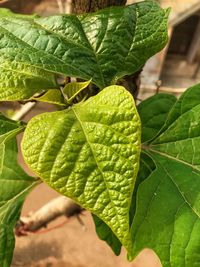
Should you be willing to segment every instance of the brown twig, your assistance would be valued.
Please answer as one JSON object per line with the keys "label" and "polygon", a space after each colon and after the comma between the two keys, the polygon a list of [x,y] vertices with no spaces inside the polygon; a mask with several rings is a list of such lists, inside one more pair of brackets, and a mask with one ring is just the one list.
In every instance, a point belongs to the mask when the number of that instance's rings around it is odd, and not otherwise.
{"label": "brown twig", "polygon": [[83,210],[83,208],[82,208],[72,200],[66,197],[62,196],[57,198],[56,198],[49,202],[38,210],[30,215],[26,217],[21,217],[15,228],[15,232],[17,236],[27,235],[30,232],[34,233],[35,232],[42,228],[47,226],[50,222],[61,216],[65,216],[68,218],[79,215]]}
{"label": "brown twig", "polygon": [[11,119],[16,120],[20,120],[27,114],[33,109],[31,108],[34,108],[36,104],[36,102],[29,102],[21,106],[21,108],[15,112],[13,116],[12,115]]}
{"label": "brown twig", "polygon": [[3,4],[8,2],[12,0],[0,0],[0,4]]}

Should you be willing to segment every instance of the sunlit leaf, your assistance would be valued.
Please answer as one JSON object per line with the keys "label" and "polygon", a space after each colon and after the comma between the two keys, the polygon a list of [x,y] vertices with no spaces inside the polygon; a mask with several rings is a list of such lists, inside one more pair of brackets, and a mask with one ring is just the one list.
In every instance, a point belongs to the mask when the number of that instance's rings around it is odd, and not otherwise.
{"label": "sunlit leaf", "polygon": [[69,109],[62,111],[50,113],[45,113],[35,117],[28,123],[22,143],[22,150],[24,158],[29,167],[40,177],[52,187],[62,194],[72,198],[78,203],[96,215],[106,223],[124,246],[131,252],[131,242],[129,228],[129,208],[139,165],[140,143],[140,120],[132,97],[122,86],[110,86],[101,91],[98,95],[90,98],[86,101],[73,106]]}

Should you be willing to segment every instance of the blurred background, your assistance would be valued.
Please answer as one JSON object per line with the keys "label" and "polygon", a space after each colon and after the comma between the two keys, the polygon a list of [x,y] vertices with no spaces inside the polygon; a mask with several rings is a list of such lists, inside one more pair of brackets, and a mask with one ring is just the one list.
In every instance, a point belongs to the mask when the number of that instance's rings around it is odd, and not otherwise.
{"label": "blurred background", "polygon": [[[127,263],[125,252],[118,257],[114,256],[111,250],[104,242],[99,240],[96,234],[90,213],[84,212],[81,216],[83,224],[77,218],[73,218],[66,222],[66,218],[60,218],[50,224],[50,228],[61,224],[65,222],[64,226],[42,233],[31,234],[24,237],[17,238],[15,252],[12,267],[70,267],[109,267],[113,266],[124,267],[160,267],[159,259],[149,250],[144,251],[133,263]],[[150,59],[145,66],[141,74],[141,86],[138,98],[144,99],[158,92],[166,92],[173,93],[178,96],[188,87],[200,81],[200,0],[159,0],[160,5],[165,8],[170,7],[172,8],[169,21],[169,44],[164,50]],[[0,0],[0,8],[8,8],[15,12],[19,13],[30,14],[34,13],[44,16],[61,13],[71,13],[71,0]],[[46,185],[42,184],[31,193],[26,202],[23,209],[23,216],[35,211],[50,200],[56,197],[57,193],[46,186]],[[47,104],[37,104],[35,109],[26,116],[24,120],[28,120],[33,116],[46,110],[55,108]],[[12,112],[13,109],[18,109],[21,104],[0,103],[0,111]],[[127,5],[137,1],[128,0]],[[23,164],[23,159],[19,157],[20,162]]]}

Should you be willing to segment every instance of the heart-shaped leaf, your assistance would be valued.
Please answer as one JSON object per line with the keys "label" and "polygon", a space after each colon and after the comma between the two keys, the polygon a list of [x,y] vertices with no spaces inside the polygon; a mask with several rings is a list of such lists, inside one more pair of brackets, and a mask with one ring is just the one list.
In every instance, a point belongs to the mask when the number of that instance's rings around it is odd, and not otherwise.
{"label": "heart-shaped leaf", "polygon": [[33,118],[28,124],[22,142],[22,150],[25,161],[34,172],[52,187],[62,194],[72,198],[78,203],[96,215],[106,223],[124,246],[131,252],[131,245],[129,226],[129,209],[135,181],[138,172],[140,148],[140,122],[132,96],[122,86],[110,86],[101,91],[98,95],[90,98],[85,102],[77,104],[69,109],[62,111],[42,114]]}
{"label": "heart-shaped leaf", "polygon": [[177,266],[175,267],[190,266],[198,266],[200,263],[199,248],[200,250],[200,240],[199,236],[200,226],[200,206],[199,204],[200,172],[196,171],[191,167],[176,161],[157,154],[151,153],[151,156],[155,161],[157,168],[139,187],[137,202],[137,209],[134,221],[132,227],[132,233],[134,241],[134,249],[135,253],[146,247],[151,248],[158,254],[164,267]]}
{"label": "heart-shaped leaf", "polygon": [[35,93],[39,91],[55,88],[54,73],[90,80],[101,89],[111,84],[115,84],[121,77],[131,74],[137,71],[145,64],[146,60],[159,51],[164,47],[167,41],[167,26],[168,10],[162,10],[154,1],[146,1],[123,7],[113,7],[89,14],[77,16],[75,15],[61,15],[44,18],[31,18],[4,15],[3,13],[0,18],[0,100],[12,100],[28,98]]}
{"label": "heart-shaped leaf", "polygon": [[132,237],[134,241],[134,252],[135,256],[141,249],[148,247],[153,249],[159,256],[164,267],[184,267],[199,266],[200,262],[200,240],[199,236],[200,226],[200,128],[199,122],[200,118],[200,85],[197,85],[185,92],[172,108],[169,114],[165,124],[159,135],[154,140],[143,146],[143,148],[153,160],[156,166],[147,179],[139,185],[139,189],[137,195],[136,211],[132,226]]}

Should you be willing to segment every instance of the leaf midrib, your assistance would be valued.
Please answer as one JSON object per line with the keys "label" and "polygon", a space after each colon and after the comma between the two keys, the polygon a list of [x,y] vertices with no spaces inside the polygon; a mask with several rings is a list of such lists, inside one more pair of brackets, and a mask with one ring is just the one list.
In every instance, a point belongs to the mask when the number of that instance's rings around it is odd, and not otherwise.
{"label": "leaf midrib", "polygon": [[[198,174],[200,175],[200,174],[199,170],[192,165],[188,163],[173,157],[165,153],[152,149],[149,147],[147,148],[146,146],[146,150],[149,150],[150,152],[150,158],[151,156],[151,152],[156,153],[154,154],[158,154],[164,157],[166,157],[172,160],[177,161],[177,162],[185,165],[191,167],[189,168],[193,168],[197,173]],[[173,183],[182,197],[188,205],[198,217],[200,220],[200,214],[198,214],[198,213],[190,204],[187,199],[182,193],[175,181],[174,181],[172,176],[171,176],[163,165],[161,167],[163,168],[165,172],[170,178],[170,179]],[[154,159],[154,163],[156,164],[156,162]]]}
{"label": "leaf midrib", "polygon": [[[174,125],[176,126],[177,121],[178,121],[184,116],[188,113],[188,114],[192,112],[195,108],[195,110],[199,108],[200,108],[200,104],[197,104],[190,109],[182,113],[179,114],[169,125],[168,121],[172,118],[171,117],[173,118],[173,112],[172,112],[172,116],[170,111],[166,120],[167,125],[164,124],[164,125],[160,130],[156,136],[151,140],[153,146],[154,145],[167,143],[172,141],[168,141],[160,143],[156,143],[156,141],[159,141],[159,139],[166,135],[169,129],[170,130]],[[195,137],[188,137],[175,141],[181,141],[187,139],[191,139]],[[172,111],[174,111],[174,112],[176,111],[175,107],[173,108],[172,106]],[[182,111],[182,104],[180,108],[181,110]],[[163,130],[164,128],[164,132]],[[176,103],[175,104],[176,106]]]}
{"label": "leaf midrib", "polygon": [[[18,74],[27,75],[25,76],[38,78],[42,79],[41,78],[49,82],[49,78],[48,77],[44,75],[40,75],[33,72],[29,72],[31,73],[23,71],[22,71],[18,69],[10,68],[3,66],[0,63],[0,70],[2,67],[2,69],[7,71],[16,72]],[[29,66],[33,66],[31,65],[27,65],[29,64],[21,63],[24,64],[26,67],[26,65]],[[49,72],[49,75],[50,73],[53,77],[53,72]],[[41,68],[39,68],[38,69],[39,69],[42,71],[42,70],[45,71]],[[20,62],[16,62],[19,64],[20,64]],[[33,67],[36,69],[37,69],[35,66]],[[58,89],[58,86],[57,87]]]}
{"label": "leaf midrib", "polygon": [[185,161],[174,157],[169,154],[168,154],[164,152],[159,151],[154,149],[150,146],[145,146],[143,145],[142,147],[144,150],[151,151],[155,153],[168,158],[175,161],[188,166],[195,170],[200,174],[200,170],[198,168],[191,164]]}
{"label": "leaf midrib", "polygon": [[[118,219],[118,224],[120,228],[120,223],[119,216],[118,212],[114,204],[110,195],[110,193],[109,188],[105,179],[104,178],[103,172],[102,172],[101,168],[100,168],[94,152],[92,145],[88,139],[88,138],[83,125],[77,113],[76,112],[75,108],[72,108],[73,111],[76,118],[79,123],[84,134],[86,140],[90,148],[93,155],[94,159],[96,163],[96,165],[100,172],[104,182],[106,186],[106,190],[107,190],[110,201],[111,202],[113,207],[115,211],[115,213]],[[117,232],[111,227],[113,226],[108,226],[114,231],[112,232]]]}
{"label": "leaf midrib", "polygon": [[[84,73],[83,74],[81,70],[71,65],[66,63],[66,62],[50,53],[47,52],[47,51],[36,48],[33,46],[32,46],[12,33],[1,25],[0,24],[0,28],[1,28],[7,32],[12,35],[13,39],[15,39],[15,38],[26,45],[30,48],[38,52],[41,52],[47,55],[47,56],[51,56],[51,57],[56,59],[56,60],[60,61],[61,65],[67,66],[76,70],[77,71],[78,71],[84,75],[88,75]],[[34,67],[32,66],[37,67],[37,65],[33,64],[26,64],[28,65]],[[43,69],[49,72],[51,72],[50,70],[43,67]],[[22,53],[21,50],[20,53]],[[17,60],[16,62],[18,63]],[[22,63],[24,63],[23,61]],[[62,73],[61,71],[60,73]],[[55,72],[56,74],[56,71]]]}
{"label": "leaf midrib", "polygon": [[48,28],[47,28],[40,24],[35,20],[33,20],[34,24],[41,27],[42,28],[46,31],[54,35],[56,35],[60,38],[66,41],[67,42],[84,49],[89,51],[89,52],[93,54],[94,58],[96,59],[96,63],[99,70],[99,74],[100,74],[103,86],[106,86],[102,71],[100,67],[100,66],[97,55],[95,52],[95,51],[88,39],[86,34],[84,30],[81,22],[78,16],[76,16],[76,18],[79,23],[80,29],[81,29],[90,48],[90,49],[87,47],[68,39],[62,34],[52,31]]}
{"label": "leaf midrib", "polygon": [[179,188],[179,187],[176,183],[173,178],[164,166],[162,166],[162,167],[167,175],[173,183],[177,189],[179,193],[184,200],[190,208],[195,214],[200,220],[200,215],[191,205],[187,199],[184,195]]}
{"label": "leaf midrib", "polygon": [[[97,66],[99,70],[99,73],[101,77],[102,87],[106,86],[102,71],[100,67],[98,59],[96,54],[85,33],[82,26],[81,22],[77,16],[77,18],[81,26],[82,32],[83,32],[88,43],[91,49],[91,50],[88,48],[81,45],[77,43],[72,42],[62,35],[59,34],[46,28],[34,20],[31,21],[38,27],[39,26],[46,31],[55,35],[71,44],[78,46],[87,50],[94,56]],[[44,53],[55,58],[61,62],[63,64],[77,70],[78,71],[84,75],[88,75],[86,74],[84,74],[81,70],[76,67],[72,66],[61,59],[51,54],[44,50],[41,50],[29,44],[5,28],[1,25],[0,26],[0,27],[9,33],[15,38],[24,43],[28,46],[37,51],[39,51]],[[8,18],[3,18],[6,20],[10,22]],[[31,64],[30,66],[36,66],[32,64]],[[49,71],[48,68],[47,71]]]}

